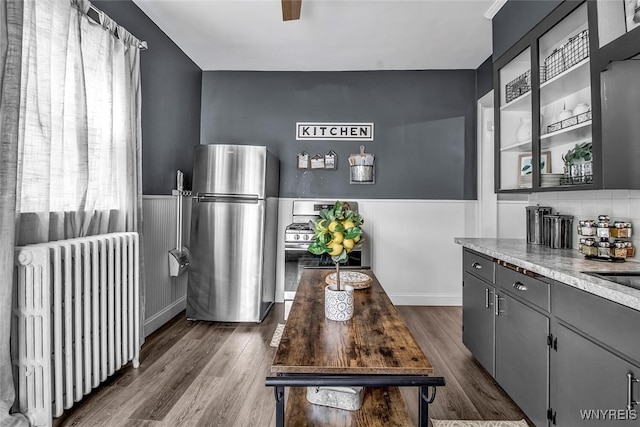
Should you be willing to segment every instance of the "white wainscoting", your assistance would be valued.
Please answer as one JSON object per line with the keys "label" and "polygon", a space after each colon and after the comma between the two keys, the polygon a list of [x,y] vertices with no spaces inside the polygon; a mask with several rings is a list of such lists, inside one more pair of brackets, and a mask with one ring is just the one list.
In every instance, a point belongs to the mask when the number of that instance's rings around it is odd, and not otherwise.
{"label": "white wainscoting", "polygon": [[[166,196],[143,196],[143,239],[145,282],[145,315],[144,328],[146,337],[185,309],[186,303],[187,271],[178,277],[169,277],[168,251],[176,247],[176,197],[168,195]],[[191,203],[191,199],[184,197],[183,202],[183,246],[189,246],[189,238]]]}
{"label": "white wainscoting", "polygon": [[[453,242],[456,237],[478,237],[478,201],[400,200],[358,199],[360,211],[365,219],[364,229],[370,249],[373,270],[394,303],[404,305],[462,305],[461,283],[462,248]],[[150,334],[185,308],[186,296],[187,274],[174,278],[169,277],[167,252],[175,246],[175,198],[171,196],[143,196],[143,222],[146,295],[145,308],[145,335]],[[498,202],[498,237],[524,237],[525,229],[524,221],[526,201],[520,202]],[[276,284],[276,301],[283,302],[284,229],[291,221],[291,211],[293,199],[279,200]],[[185,198],[184,211],[183,244],[189,247],[190,211],[190,199]]]}
{"label": "white wainscoting", "polygon": [[[363,229],[370,247],[373,270],[393,302],[402,305],[461,305],[462,301],[462,248],[453,242],[455,237],[473,237],[477,235],[477,201],[404,200],[356,199],[360,212],[366,220]],[[284,236],[284,227],[291,222],[291,208],[293,199],[280,199],[279,210],[279,236]],[[278,260],[276,301],[283,301],[283,279],[282,275],[284,250],[281,239],[278,245]]]}

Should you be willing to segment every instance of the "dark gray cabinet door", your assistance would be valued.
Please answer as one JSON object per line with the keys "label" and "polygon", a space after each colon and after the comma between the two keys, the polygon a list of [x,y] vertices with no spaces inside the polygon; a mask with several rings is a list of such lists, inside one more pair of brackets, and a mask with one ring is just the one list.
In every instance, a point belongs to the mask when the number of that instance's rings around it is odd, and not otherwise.
{"label": "dark gray cabinet door", "polygon": [[560,324],[557,329],[557,352],[553,351],[554,365],[554,373],[552,377],[552,405],[558,426],[609,426],[640,425],[640,410],[636,404],[631,411],[627,411],[627,399],[640,400],[640,385],[631,381],[631,396],[628,395],[629,373],[634,378],[640,377],[640,368],[628,363],[599,345]]}
{"label": "dark gray cabinet door", "polygon": [[468,273],[463,273],[463,342],[482,366],[493,376],[494,374],[494,324],[493,301],[495,288]]}
{"label": "dark gray cabinet door", "polygon": [[495,378],[500,385],[537,426],[546,426],[549,397],[549,348],[546,343],[549,332],[549,321],[547,317],[504,293],[498,292],[495,303],[496,319]]}

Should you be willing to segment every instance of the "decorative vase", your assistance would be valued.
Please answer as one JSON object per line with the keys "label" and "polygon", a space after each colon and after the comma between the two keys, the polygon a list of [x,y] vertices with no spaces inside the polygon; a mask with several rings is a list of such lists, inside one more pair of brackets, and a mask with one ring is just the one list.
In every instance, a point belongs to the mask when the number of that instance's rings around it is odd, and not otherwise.
{"label": "decorative vase", "polygon": [[325,288],[325,317],[331,320],[338,321],[347,321],[353,317],[354,307],[354,287],[347,285],[342,285],[339,291],[337,285],[327,285]]}
{"label": "decorative vase", "polygon": [[580,103],[578,104],[577,104],[573,111],[573,116],[577,116],[578,115],[589,111],[590,110],[590,106],[588,104],[584,103]]}
{"label": "decorative vase", "polygon": [[563,102],[562,110],[558,113],[558,121],[562,121],[567,119],[573,116],[573,112],[571,110],[567,110],[566,107],[566,102]]}
{"label": "decorative vase", "polygon": [[520,124],[516,131],[516,140],[519,142],[525,142],[531,140],[531,119],[527,117],[522,117],[524,118],[520,118]]}
{"label": "decorative vase", "polygon": [[565,120],[573,116],[573,115],[572,111],[568,110],[561,110],[558,116],[558,120],[561,121]]}

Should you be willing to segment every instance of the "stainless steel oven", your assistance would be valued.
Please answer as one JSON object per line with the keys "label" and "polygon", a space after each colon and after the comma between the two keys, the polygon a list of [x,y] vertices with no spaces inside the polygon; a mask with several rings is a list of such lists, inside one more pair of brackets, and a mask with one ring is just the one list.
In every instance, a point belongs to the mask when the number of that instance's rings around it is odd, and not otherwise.
{"label": "stainless steel oven", "polygon": [[[309,223],[318,219],[320,210],[332,207],[335,201],[315,200],[294,200],[292,211],[292,223],[285,228],[285,244],[284,289],[284,301],[285,307],[284,316],[286,320],[297,289],[303,268],[330,268],[335,266],[330,256],[326,254],[318,255],[311,254],[308,250],[313,233]],[[348,263],[343,268],[370,268],[370,259],[368,250],[370,242],[366,234],[361,247],[350,252]],[[357,202],[347,202],[352,210],[358,211]]]}

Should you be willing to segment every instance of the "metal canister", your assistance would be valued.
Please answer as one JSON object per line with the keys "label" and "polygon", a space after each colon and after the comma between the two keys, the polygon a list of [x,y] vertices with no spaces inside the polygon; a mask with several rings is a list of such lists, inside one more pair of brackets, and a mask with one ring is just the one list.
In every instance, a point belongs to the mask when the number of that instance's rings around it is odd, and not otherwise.
{"label": "metal canister", "polygon": [[572,244],[573,228],[573,216],[569,215],[552,214],[544,216],[544,244],[552,248],[565,249],[571,248]]}
{"label": "metal canister", "polygon": [[551,214],[553,208],[549,207],[542,207],[538,205],[534,206],[526,206],[527,223],[526,225],[527,243],[540,244],[544,244],[543,233],[544,228],[543,221],[543,217],[548,214]]}
{"label": "metal canister", "polygon": [[548,214],[543,216],[543,244],[546,246],[552,247],[552,239],[555,234],[553,230],[559,223],[559,215],[555,214]]}

